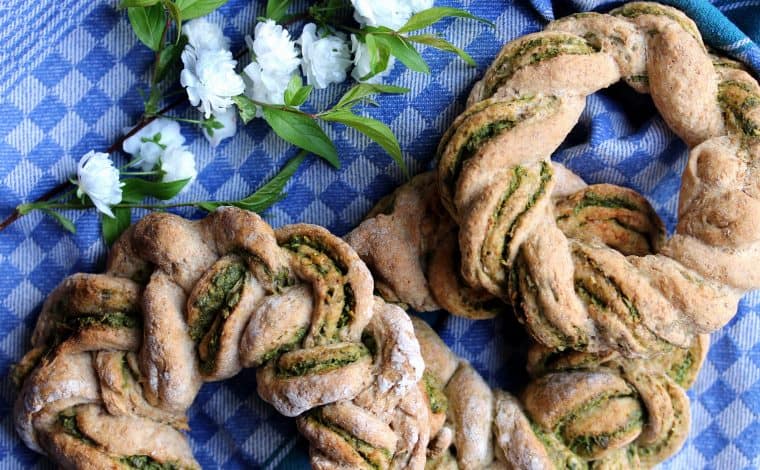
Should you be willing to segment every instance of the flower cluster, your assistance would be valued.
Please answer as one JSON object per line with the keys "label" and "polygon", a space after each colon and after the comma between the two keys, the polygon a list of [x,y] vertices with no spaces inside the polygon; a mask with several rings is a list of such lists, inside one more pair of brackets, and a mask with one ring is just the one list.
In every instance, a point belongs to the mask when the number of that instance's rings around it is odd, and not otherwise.
{"label": "flower cluster", "polygon": [[194,155],[184,146],[185,138],[181,135],[179,123],[167,118],[158,118],[124,141],[123,146],[124,151],[132,156],[133,160],[129,163],[129,167],[139,167],[145,174],[158,176],[160,181],[166,183],[183,180],[193,181],[197,175]]}
{"label": "flower cluster", "polygon": [[180,83],[186,89],[190,103],[202,111],[206,120],[212,117],[223,126],[215,128],[204,127],[204,134],[214,147],[225,138],[234,135],[236,131],[236,113],[230,110],[234,102],[231,98],[245,92],[245,84],[235,70],[237,64],[229,49],[229,42],[219,27],[202,18],[191,21],[184,25],[183,32],[187,39],[187,43],[181,57],[184,67],[180,75]]}

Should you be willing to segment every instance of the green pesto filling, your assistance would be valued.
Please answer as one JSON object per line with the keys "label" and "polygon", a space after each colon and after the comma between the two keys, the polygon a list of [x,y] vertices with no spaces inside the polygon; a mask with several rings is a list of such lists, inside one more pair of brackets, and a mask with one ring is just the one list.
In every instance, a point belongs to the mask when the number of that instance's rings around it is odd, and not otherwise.
{"label": "green pesto filling", "polygon": [[[345,441],[359,454],[372,469],[380,469],[386,467],[393,455],[392,451],[388,449],[380,448],[375,447],[369,443],[355,436],[343,429],[323,419],[320,411],[318,410],[306,419],[319,426],[325,427],[336,434]],[[378,459],[378,451],[384,459]]]}
{"label": "green pesto filling", "polygon": [[746,135],[752,137],[760,137],[760,122],[754,121],[749,114],[760,107],[760,96],[747,84],[739,81],[729,80],[720,83],[719,88],[718,99],[721,106],[729,121],[733,122]]}
{"label": "green pesto filling", "polygon": [[79,440],[88,445],[94,446],[97,443],[82,433],[78,425],[75,412],[74,414],[63,412],[58,415],[58,424],[62,427],[63,432]]}
{"label": "green pesto filling", "polygon": [[82,316],[70,316],[66,321],[67,325],[73,329],[80,329],[91,326],[102,325],[114,328],[135,328],[139,327],[141,323],[139,318],[129,313],[121,312],[109,312],[105,313]]}
{"label": "green pesto filling", "polygon": [[637,75],[633,75],[626,77],[626,80],[636,83],[643,83],[647,85],[649,84],[649,79],[648,75],[643,74],[639,74]]}
{"label": "green pesto filling", "polygon": [[454,162],[454,167],[447,179],[447,183],[452,184],[457,180],[465,162],[474,156],[481,147],[489,141],[506,131],[515,127],[519,120],[504,119],[492,122],[473,133],[465,143],[460,148]]}
{"label": "green pesto filling", "polygon": [[446,396],[443,392],[443,390],[439,380],[429,372],[425,371],[423,375],[423,381],[426,393],[429,400],[430,410],[435,414],[446,412],[448,405],[448,401]]}
{"label": "green pesto filling", "polygon": [[[343,275],[347,274],[348,270],[346,266],[341,263],[329,247],[317,240],[307,235],[294,235],[283,244],[284,247],[289,250],[294,252],[298,252],[301,245],[306,246],[311,248],[326,255]],[[323,267],[316,267],[322,275],[327,273],[322,271],[326,268]]]}
{"label": "green pesto filling", "polygon": [[336,337],[341,329],[349,325],[354,316],[354,313],[356,302],[355,296],[352,288],[350,284],[346,283],[343,287],[344,293],[344,304],[336,326]]}
{"label": "green pesto filling", "polygon": [[307,358],[302,361],[285,368],[279,366],[279,373],[283,376],[302,376],[308,374],[318,374],[328,372],[349,364],[356,362],[366,356],[370,355],[368,348],[362,344],[351,344],[341,348],[332,350],[330,357],[324,358],[317,357]]}
{"label": "green pesto filling", "polygon": [[[537,287],[532,277],[521,266],[519,274],[516,269],[511,269],[509,275],[509,283],[514,292],[513,301],[516,306],[519,297],[523,297],[522,308],[514,309],[518,315],[518,320],[524,323],[528,324],[530,330],[534,331],[536,335],[545,337],[550,335],[553,339],[555,348],[561,351],[569,347],[580,347],[584,346],[585,341],[582,340],[578,342],[572,341],[570,337],[566,335],[547,320],[537,301]],[[519,288],[519,278],[521,274],[527,285],[528,294],[533,298],[536,305],[536,311],[530,323],[527,318],[528,314],[524,301],[526,294]],[[580,331],[581,339],[584,335]]]}
{"label": "green pesto filling", "polygon": [[530,198],[521,212],[515,217],[506,233],[502,251],[502,259],[504,262],[508,262],[509,250],[509,246],[519,222],[532,208],[541,197],[545,194],[547,186],[553,175],[550,164],[546,162],[542,162],[541,166],[539,187],[536,191]]}
{"label": "green pesto filling", "polygon": [[[627,308],[630,318],[636,322],[640,319],[640,315],[636,306],[622,290],[618,284],[608,277],[604,275],[604,273],[593,260],[583,255],[581,255],[589,266],[616,291],[618,297]],[[590,300],[594,305],[603,309],[609,309],[609,303],[591,291],[591,287],[583,283],[583,281],[576,281],[576,291],[582,298]]]}
{"label": "green pesto filling", "polygon": [[246,271],[244,264],[237,261],[226,267],[214,276],[206,292],[195,300],[194,306],[201,312],[194,324],[189,325],[191,338],[197,343],[203,338],[211,326],[219,311],[226,312],[229,317],[229,311],[238,303]]}
{"label": "green pesto filling", "polygon": [[644,15],[664,16],[676,22],[688,33],[697,39],[700,38],[699,31],[694,29],[693,25],[688,22],[674,13],[656,5],[647,5],[638,4],[634,5],[625,5],[610,12],[613,16],[622,16],[628,18],[635,18]]}
{"label": "green pesto filling", "polygon": [[627,209],[633,211],[637,211],[641,210],[637,205],[628,199],[617,196],[603,196],[593,192],[594,191],[587,191],[582,198],[576,205],[573,210],[573,214],[577,215],[584,209],[588,207],[594,207],[617,208]]}
{"label": "green pesto filling", "polygon": [[120,460],[121,463],[127,466],[127,468],[141,470],[177,470],[181,468],[174,463],[168,462],[162,463],[157,461],[149,456],[145,455],[136,455],[132,456],[122,457]]}
{"label": "green pesto filling", "polygon": [[687,375],[689,375],[694,364],[694,358],[690,350],[686,354],[682,361],[672,366],[668,372],[668,375],[678,384],[682,387],[686,386]]}
{"label": "green pesto filling", "polygon": [[588,469],[588,463],[578,456],[574,454],[568,449],[552,434],[548,433],[532,422],[531,427],[534,433],[549,454],[549,456],[557,469],[568,470],[579,470]]}
{"label": "green pesto filling", "polygon": [[563,55],[586,55],[598,52],[598,48],[593,47],[583,39],[573,36],[565,36],[561,37],[540,37],[523,42],[515,51],[503,57],[491,67],[495,72],[496,80],[485,92],[485,96],[490,96],[507,80],[523,67],[536,64]]}
{"label": "green pesto filling", "polygon": [[612,433],[596,435],[578,436],[574,438],[568,446],[571,451],[582,456],[588,457],[600,450],[607,449],[611,442],[621,436],[627,434],[636,427],[640,427],[643,423],[643,413],[639,410],[633,413],[628,422],[620,429]]}
{"label": "green pesto filling", "polygon": [[303,338],[306,334],[308,330],[307,328],[299,328],[295,333],[290,341],[264,354],[260,360],[253,366],[257,366],[265,363],[285,353],[296,349],[300,344]]}

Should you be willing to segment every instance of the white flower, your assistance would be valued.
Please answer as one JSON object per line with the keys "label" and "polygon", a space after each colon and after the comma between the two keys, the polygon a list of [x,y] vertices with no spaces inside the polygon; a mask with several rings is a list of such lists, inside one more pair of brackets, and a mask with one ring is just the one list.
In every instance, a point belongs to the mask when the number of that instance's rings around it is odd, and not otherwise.
{"label": "white flower", "polygon": [[243,71],[243,76],[246,83],[246,95],[253,100],[269,104],[284,104],[284,93],[289,83],[291,76],[287,75],[282,76],[273,74],[267,74],[258,63],[254,61],[247,66]]}
{"label": "white flower", "polygon": [[185,187],[186,189],[191,182],[195,180],[197,173],[194,155],[183,146],[179,147],[174,147],[166,150],[160,161],[160,168],[164,173],[162,177],[162,182],[169,182],[187,179],[191,179]]}
{"label": "white flower", "polygon": [[135,167],[140,167],[142,171],[150,171],[154,169],[165,149],[183,145],[185,140],[180,131],[180,126],[176,121],[165,118],[158,118],[124,141],[123,146],[124,151],[133,157],[130,166]]}
{"label": "white flower", "polygon": [[81,198],[86,194],[98,210],[112,218],[115,218],[110,206],[121,203],[122,197],[121,187],[125,184],[119,181],[119,170],[115,168],[107,153],[90,151],[80,159],[77,169],[77,196]]}
{"label": "white flower", "polygon": [[302,68],[304,74],[307,78],[307,82],[318,89],[323,89],[333,83],[343,82],[346,78],[346,70],[352,63],[348,46],[344,38],[334,35],[329,35],[319,39],[316,33],[316,24],[310,23],[304,26],[302,34],[298,42],[301,46],[303,59]]}
{"label": "white flower", "polygon": [[202,49],[207,50],[229,50],[229,41],[224,35],[221,29],[217,24],[211,23],[204,18],[200,18],[186,23],[182,26],[182,33],[187,37],[189,45],[197,51]]}
{"label": "white flower", "polygon": [[270,19],[256,24],[253,42],[248,41],[256,62],[257,62],[266,75],[289,76],[297,69],[301,62],[294,41],[291,40],[289,32]]}
{"label": "white flower", "polygon": [[213,147],[217,146],[225,139],[235,135],[237,128],[237,110],[233,107],[231,107],[221,113],[215,113],[213,116],[223,127],[219,129],[213,129],[213,135],[210,135],[208,131],[204,126],[203,133],[206,138]]}
{"label": "white flower", "polygon": [[409,19],[414,14],[432,7],[434,2],[429,0],[351,0],[354,10],[354,19],[362,25],[374,26],[384,26],[396,30],[403,26]]}
{"label": "white flower", "polygon": [[245,85],[242,79],[235,71],[236,62],[229,50],[197,50],[187,45],[181,57],[185,67],[181,72],[180,79],[182,86],[186,88],[189,100],[193,106],[197,106],[204,114],[207,119],[213,113],[218,113],[224,111],[233,104],[232,97],[243,93],[245,89]]}
{"label": "white flower", "polygon": [[410,7],[413,13],[416,13],[432,8],[434,4],[434,0],[409,0]]}
{"label": "white flower", "polygon": [[412,15],[412,9],[408,2],[401,0],[350,0],[355,10],[354,15],[355,20],[361,24],[375,27],[380,26],[384,26],[396,30],[403,26]]}
{"label": "white flower", "polygon": [[389,59],[387,67],[385,70],[366,80],[362,80],[362,78],[371,72],[370,59],[366,44],[358,40],[355,35],[351,35],[354,68],[351,75],[357,81],[376,84],[381,82],[383,78],[390,73],[395,63],[395,57],[391,56]]}

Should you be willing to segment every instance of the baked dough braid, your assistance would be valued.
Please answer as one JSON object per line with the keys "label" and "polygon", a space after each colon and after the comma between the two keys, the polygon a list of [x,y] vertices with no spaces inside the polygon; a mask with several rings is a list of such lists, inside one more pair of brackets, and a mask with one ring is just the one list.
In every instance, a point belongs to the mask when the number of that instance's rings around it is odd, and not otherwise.
{"label": "baked dough braid", "polygon": [[691,385],[701,366],[707,350],[707,336],[703,336],[680,355],[663,355],[647,361],[626,358],[616,352],[600,354],[552,351],[537,343],[529,351],[528,367],[532,378],[519,399],[502,390],[492,390],[469,364],[457,357],[423,320],[412,318],[426,367],[425,380],[432,416],[440,415],[441,420],[433,421],[427,469],[481,469],[650,468],[675,453],[687,437],[690,421],[689,404],[684,389]]}
{"label": "baked dough braid", "polygon": [[[440,141],[438,179],[443,204],[457,222],[462,276],[468,284],[513,304],[532,335],[548,347],[597,351],[614,349],[629,357],[643,357],[675,347],[687,347],[696,335],[714,331],[733,318],[742,292],[760,285],[760,233],[754,223],[760,213],[756,162],[760,156],[760,87],[750,75],[729,61],[711,59],[693,22],[677,9],[653,3],[633,2],[607,14],[579,14],[551,23],[546,31],[518,38],[505,46],[470,95],[470,107],[459,116]],[[627,209],[646,217],[640,198],[624,192],[597,187],[555,205],[551,197],[558,180],[548,159],[578,120],[587,95],[623,78],[638,84],[637,89],[649,92],[667,124],[692,148],[680,195],[678,224],[675,235],[663,243],[649,234],[639,238],[640,247],[628,253],[590,241],[583,234],[597,229],[576,218],[582,230],[556,219],[558,209],[561,215],[594,206],[616,211]],[[631,234],[646,228],[621,225],[619,232]],[[642,255],[653,248],[657,254]]]}
{"label": "baked dough braid", "polygon": [[[203,382],[221,380],[237,374],[243,367],[257,367],[258,394],[285,416],[301,416],[301,429],[314,443],[315,460],[355,464],[354,460],[341,460],[337,448],[320,446],[318,436],[326,433],[308,426],[315,418],[322,428],[342,429],[359,416],[371,418],[383,434],[376,443],[381,456],[357,454],[374,468],[423,468],[429,435],[429,421],[420,382],[424,366],[411,324],[404,311],[373,296],[373,281],[367,268],[350,246],[321,227],[301,224],[274,230],[255,214],[227,206],[196,222],[166,213],[152,213],[128,229],[111,250],[105,274],[75,274],[64,280],[47,298],[32,336],[32,349],[14,370],[14,378],[24,383],[14,408],[15,427],[30,448],[47,454],[64,468],[199,468],[182,431],[188,428],[185,414]],[[330,434],[333,443],[348,448],[366,435],[347,432]]]}

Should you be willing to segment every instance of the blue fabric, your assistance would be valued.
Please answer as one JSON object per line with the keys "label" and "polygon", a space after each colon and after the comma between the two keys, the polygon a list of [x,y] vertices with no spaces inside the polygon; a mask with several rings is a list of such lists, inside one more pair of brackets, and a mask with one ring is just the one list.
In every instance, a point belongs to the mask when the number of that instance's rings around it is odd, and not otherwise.
{"label": "blue fabric", "polygon": [[[136,41],[124,14],[114,9],[115,1],[55,0],[4,0],[0,6],[0,203],[0,217],[6,217],[18,203],[35,199],[72,173],[79,157],[90,149],[103,150],[117,138],[121,129],[135,122],[142,109],[140,90],[146,89],[152,54]],[[399,138],[411,171],[416,173],[429,167],[438,138],[462,108],[469,89],[506,41],[540,29],[553,14],[588,9],[606,10],[614,5],[605,1],[549,1],[440,0],[435,3],[463,8],[495,21],[496,29],[460,19],[443,21],[435,30],[471,53],[479,65],[475,70],[452,56],[428,49],[422,53],[431,66],[431,75],[415,74],[397,65],[387,81],[411,88],[409,95],[382,97],[382,107],[363,110],[389,124]],[[688,443],[664,468],[760,468],[760,295],[753,291],[742,300],[739,314],[722,330],[712,335],[713,346],[695,387],[691,390],[692,430]],[[686,161],[686,149],[657,116],[650,99],[618,86],[590,97],[581,122],[555,157],[591,182],[610,182],[630,187],[645,194],[672,230],[674,224],[680,175]],[[79,227],[76,236],[65,233],[51,220],[36,214],[23,218],[0,235],[0,372],[3,376],[28,347],[29,336],[44,297],[66,275],[79,271],[101,271],[105,254],[95,213],[69,213]],[[248,369],[229,381],[205,385],[189,413],[194,453],[205,468],[303,468],[307,463],[304,441],[298,437],[292,420],[281,417],[255,396],[255,374]],[[402,182],[402,174],[381,148],[349,130],[337,126],[328,131],[337,142],[343,165],[338,172],[313,157],[301,168],[288,188],[288,196],[268,212],[267,220],[276,225],[302,221],[322,224],[341,235],[351,229],[377,200]],[[185,125],[182,130],[198,160],[199,178],[182,200],[242,198],[272,175],[295,152],[257,121],[217,148],[211,149],[196,129]],[[490,383],[515,390],[524,378],[524,359],[518,351],[525,334],[511,319],[472,322],[438,314],[428,316],[455,351],[472,362]],[[708,42],[735,55],[760,71],[757,43],[760,38],[760,0],[717,1],[715,6],[756,41],[752,43],[704,1],[676,1],[696,18]],[[6,379],[0,385],[0,468],[49,468],[51,464],[25,447],[15,435],[10,414],[16,391]],[[222,24],[236,51],[241,48],[265,2],[232,0],[211,18]],[[316,94],[318,109],[333,103],[343,90],[337,87]],[[177,109],[176,116],[197,117],[194,109]],[[198,217],[200,213],[179,211],[183,215]],[[114,156],[120,164],[127,161],[124,155]]]}

